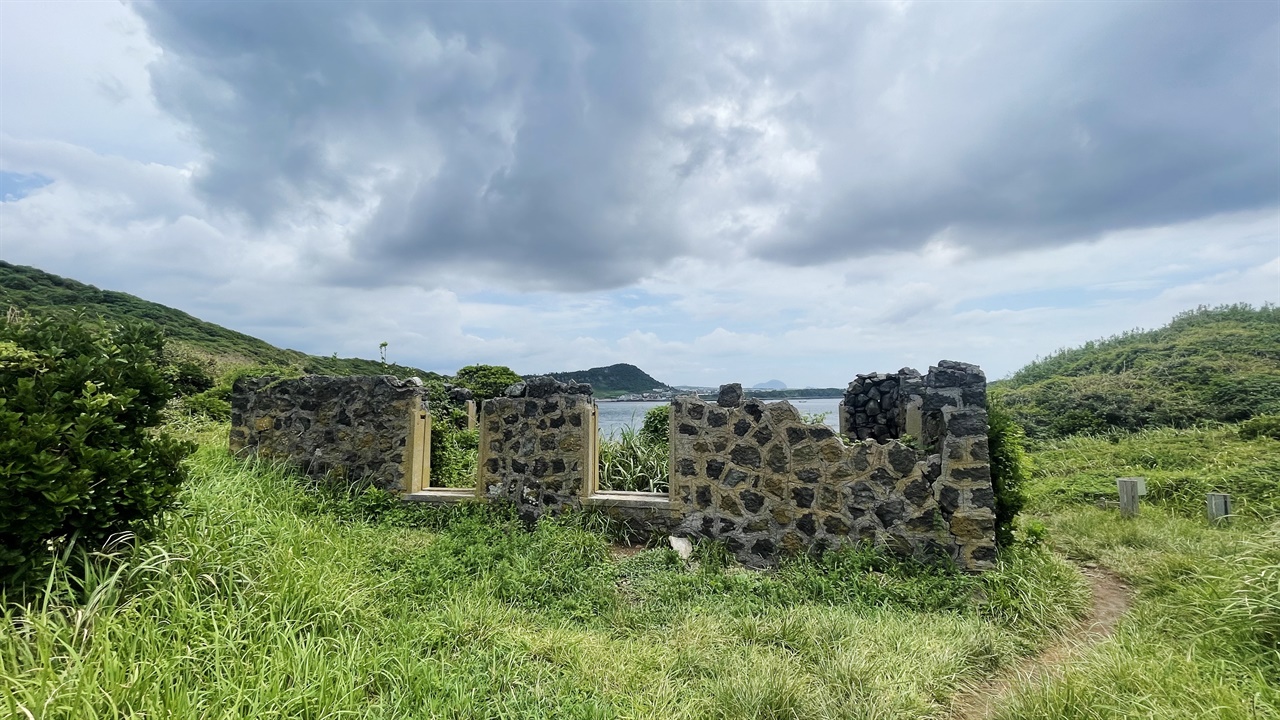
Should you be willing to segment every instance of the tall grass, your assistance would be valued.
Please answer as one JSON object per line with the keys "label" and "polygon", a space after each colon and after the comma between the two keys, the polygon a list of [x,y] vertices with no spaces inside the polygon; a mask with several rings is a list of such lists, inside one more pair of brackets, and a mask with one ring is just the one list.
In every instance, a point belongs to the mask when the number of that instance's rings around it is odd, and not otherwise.
{"label": "tall grass", "polygon": [[505,514],[481,508],[346,513],[354,506],[376,511],[376,501],[366,499],[339,506],[316,501],[294,476],[261,463],[242,463],[207,445],[191,461],[192,481],[158,539],[97,558],[81,576],[51,575],[51,591],[28,603],[7,599],[0,631],[0,706],[7,716],[40,718],[133,717],[557,717],[749,718],[766,717],[920,717],[940,714],[961,679],[992,672],[1046,641],[1082,608],[1081,582],[1062,562],[1032,548],[1006,554],[999,570],[979,578],[917,567],[871,553],[855,551],[791,563],[775,573],[749,572],[709,561],[689,566],[668,550],[649,550],[620,562],[611,559],[606,539],[570,517],[527,531]]}
{"label": "tall grass", "polygon": [[615,436],[601,435],[599,443],[599,481],[601,489],[666,493],[669,489],[669,450],[665,442],[659,442],[647,437],[640,431],[630,426],[623,426]]}
{"label": "tall grass", "polygon": [[1069,555],[1118,569],[1137,586],[1135,604],[1115,635],[1055,678],[1024,689],[1003,712],[1002,718],[1244,718],[1280,718],[1280,645],[1276,644],[1280,610],[1280,526],[1245,523],[1230,529],[1210,528],[1201,520],[1186,519],[1161,508],[1147,508],[1133,521],[1118,522],[1114,512],[1085,507],[1058,512],[1048,520],[1059,547]]}
{"label": "tall grass", "polygon": [[1148,495],[1143,502],[1158,503],[1188,517],[1204,515],[1206,492],[1224,492],[1232,495],[1234,513],[1259,519],[1280,516],[1280,442],[1266,437],[1242,441],[1235,427],[1228,425],[1204,425],[1184,429],[1162,428],[1128,434],[1080,435],[1037,443],[1034,454],[1034,481],[1028,490],[1032,504],[1044,511],[1116,497],[1115,477],[1142,476],[1147,478]]}
{"label": "tall grass", "polygon": [[[1069,557],[1110,567],[1131,581],[1137,592],[1133,607],[1113,637],[1055,676],[1021,689],[1001,714],[1001,718],[1151,718],[1159,720],[1182,718],[1280,718],[1280,461],[1280,444],[1271,439],[1241,440],[1231,426],[1206,426],[1181,430],[1161,429],[1120,436],[1078,437],[1045,443],[1035,455],[1038,471],[1030,489],[1033,510],[1048,527],[1053,546]],[[1119,519],[1117,511],[1092,508],[1090,500],[1115,496],[1115,476],[1146,475],[1149,492],[1136,519]],[[1204,492],[1211,490],[1231,492],[1238,515],[1226,526],[1209,527],[1204,515]]]}

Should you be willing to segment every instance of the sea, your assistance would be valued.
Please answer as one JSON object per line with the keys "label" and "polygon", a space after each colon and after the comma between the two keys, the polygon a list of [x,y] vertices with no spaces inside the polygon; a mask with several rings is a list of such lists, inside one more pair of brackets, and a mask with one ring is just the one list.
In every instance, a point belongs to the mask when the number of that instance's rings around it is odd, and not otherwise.
{"label": "sea", "polygon": [[[635,402],[597,401],[599,410],[598,423],[601,433],[607,436],[614,436],[621,428],[630,426],[638,429],[643,422],[644,415],[650,408],[669,405],[667,401]],[[838,430],[837,407],[841,400],[840,396],[830,398],[807,398],[786,400],[802,413],[813,414],[824,414],[823,422]]]}

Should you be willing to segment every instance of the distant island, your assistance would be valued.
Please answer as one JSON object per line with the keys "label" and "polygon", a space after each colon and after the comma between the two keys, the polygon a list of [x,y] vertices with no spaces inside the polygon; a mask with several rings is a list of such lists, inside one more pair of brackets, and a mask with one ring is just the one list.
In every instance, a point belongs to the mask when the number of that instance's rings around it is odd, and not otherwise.
{"label": "distant island", "polygon": [[760,389],[783,390],[787,389],[787,385],[780,380],[773,379],[753,385],[753,389]]}

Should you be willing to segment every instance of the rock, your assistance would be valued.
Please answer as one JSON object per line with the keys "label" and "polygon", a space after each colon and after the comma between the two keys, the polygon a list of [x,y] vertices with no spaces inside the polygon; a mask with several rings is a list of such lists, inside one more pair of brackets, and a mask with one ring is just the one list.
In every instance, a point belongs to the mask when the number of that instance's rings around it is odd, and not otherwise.
{"label": "rock", "polygon": [[688,538],[671,536],[669,540],[670,545],[682,560],[688,560],[692,557],[693,549],[692,543]]}
{"label": "rock", "polygon": [[518,382],[511,385],[506,389],[504,394],[508,397],[513,398],[523,397],[525,395],[526,387],[526,382]]}
{"label": "rock", "polygon": [[549,376],[537,376],[526,381],[526,396],[533,398],[545,398],[560,391],[564,386],[553,378]]}
{"label": "rock", "polygon": [[422,379],[416,376],[412,376],[401,381],[406,384],[418,387],[422,387],[423,385]]}
{"label": "rock", "polygon": [[737,407],[742,403],[743,395],[742,387],[740,383],[720,385],[717,403],[720,407],[730,408]]}

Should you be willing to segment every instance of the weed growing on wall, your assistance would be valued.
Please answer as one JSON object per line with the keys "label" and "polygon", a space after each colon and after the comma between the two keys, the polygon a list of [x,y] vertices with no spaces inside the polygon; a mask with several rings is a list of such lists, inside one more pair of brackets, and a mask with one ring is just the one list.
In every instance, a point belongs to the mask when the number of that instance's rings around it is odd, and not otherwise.
{"label": "weed growing on wall", "polygon": [[1031,462],[1025,450],[1023,430],[1003,404],[998,393],[989,393],[988,398],[988,445],[993,489],[995,497],[996,531],[996,542],[1005,547],[1013,541],[1014,520],[1025,503],[1024,486],[1031,474]]}

